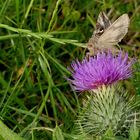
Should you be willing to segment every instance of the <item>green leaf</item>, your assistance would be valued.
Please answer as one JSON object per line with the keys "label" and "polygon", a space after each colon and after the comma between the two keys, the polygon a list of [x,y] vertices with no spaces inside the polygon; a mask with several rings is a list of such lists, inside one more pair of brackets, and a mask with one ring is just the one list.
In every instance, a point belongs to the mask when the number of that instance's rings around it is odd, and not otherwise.
{"label": "green leaf", "polygon": [[64,138],[61,130],[57,125],[55,129],[54,128],[53,136],[52,140],[64,140]]}
{"label": "green leaf", "polygon": [[0,140],[25,140],[17,134],[11,130],[0,120]]}
{"label": "green leaf", "polygon": [[121,136],[117,136],[116,135],[115,140],[128,140],[128,138],[125,138]]}
{"label": "green leaf", "polygon": [[139,131],[136,125],[136,122],[134,120],[134,124],[131,126],[129,134],[129,140],[138,140],[139,138]]}
{"label": "green leaf", "polygon": [[111,128],[111,126],[105,133],[105,135],[104,135],[102,140],[115,140],[114,134]]}

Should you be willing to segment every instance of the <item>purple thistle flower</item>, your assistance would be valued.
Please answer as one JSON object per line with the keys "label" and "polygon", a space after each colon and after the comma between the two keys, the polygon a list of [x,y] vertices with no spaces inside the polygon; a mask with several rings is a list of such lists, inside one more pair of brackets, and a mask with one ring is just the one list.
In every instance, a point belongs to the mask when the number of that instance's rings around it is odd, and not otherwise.
{"label": "purple thistle flower", "polygon": [[123,80],[128,78],[132,75],[132,71],[131,66],[134,62],[134,58],[133,60],[129,60],[128,55],[126,52],[125,54],[121,52],[117,55],[119,56],[112,56],[114,55],[110,52],[106,53],[102,52],[103,53],[99,53],[95,56],[88,59],[84,58],[82,62],[76,61],[71,64],[72,69],[69,69],[72,74],[72,79],[69,79],[73,86],[74,90],[81,91],[85,91],[89,90],[96,89],[100,86],[105,85],[109,85],[118,81]]}

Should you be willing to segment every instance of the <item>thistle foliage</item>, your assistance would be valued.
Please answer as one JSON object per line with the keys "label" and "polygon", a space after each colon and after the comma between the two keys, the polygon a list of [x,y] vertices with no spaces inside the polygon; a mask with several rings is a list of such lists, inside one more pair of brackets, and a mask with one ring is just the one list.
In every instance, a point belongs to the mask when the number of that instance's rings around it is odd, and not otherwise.
{"label": "thistle foliage", "polygon": [[115,136],[119,135],[120,136],[127,137],[129,132],[129,130],[134,123],[135,122],[136,123],[138,128],[140,127],[140,111],[139,113],[138,109],[140,106],[140,101],[136,99],[136,97],[129,94],[125,91],[119,86],[116,86],[112,85],[110,86],[102,86],[102,87],[97,89],[97,90],[90,91],[90,95],[87,100],[84,104],[82,111],[79,116],[77,122],[79,127],[78,128],[78,132],[80,133],[84,133],[93,137],[104,135],[107,130],[111,129],[114,135]]}

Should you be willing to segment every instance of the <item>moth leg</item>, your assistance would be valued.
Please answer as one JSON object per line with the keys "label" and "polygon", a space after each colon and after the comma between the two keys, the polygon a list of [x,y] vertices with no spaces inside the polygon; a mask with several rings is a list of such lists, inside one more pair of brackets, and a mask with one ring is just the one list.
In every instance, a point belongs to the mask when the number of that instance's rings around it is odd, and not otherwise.
{"label": "moth leg", "polygon": [[89,60],[90,56],[91,58],[90,52],[87,52],[85,57],[86,57],[87,60]]}

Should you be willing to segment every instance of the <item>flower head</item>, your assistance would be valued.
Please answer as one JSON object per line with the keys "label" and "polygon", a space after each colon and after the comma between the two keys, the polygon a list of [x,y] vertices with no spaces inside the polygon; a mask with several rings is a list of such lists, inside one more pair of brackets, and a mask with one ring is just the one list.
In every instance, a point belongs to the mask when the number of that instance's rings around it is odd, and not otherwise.
{"label": "flower head", "polygon": [[118,81],[126,79],[130,77],[132,73],[131,65],[132,65],[134,61],[133,60],[129,60],[128,55],[126,52],[125,54],[121,52],[117,55],[119,56],[112,56],[114,55],[110,52],[106,53],[102,52],[103,53],[99,53],[95,56],[88,59],[86,58],[84,58],[82,62],[76,61],[71,64],[72,69],[70,70],[72,74],[72,79],[69,79],[72,84],[74,88],[74,90],[81,91],[83,91],[95,89],[103,85],[109,85]]}

